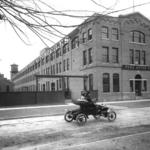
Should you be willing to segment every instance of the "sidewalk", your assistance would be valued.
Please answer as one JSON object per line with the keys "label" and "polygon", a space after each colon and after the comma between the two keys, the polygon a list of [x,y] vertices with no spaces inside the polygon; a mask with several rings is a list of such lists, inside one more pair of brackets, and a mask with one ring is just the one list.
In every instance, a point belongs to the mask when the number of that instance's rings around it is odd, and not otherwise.
{"label": "sidewalk", "polygon": [[[70,110],[77,108],[78,106],[72,103],[67,103],[69,104],[61,105],[55,105],[37,106],[20,107],[8,108],[0,108],[0,120],[13,119],[19,118],[34,117],[48,116],[55,115],[62,115],[64,114],[66,109],[72,109]],[[105,102],[98,102],[98,104],[105,104],[112,108],[116,110],[129,108],[125,106],[121,106],[118,104],[132,103],[149,102],[150,102],[150,99],[144,99],[142,100],[133,100],[123,101]]]}

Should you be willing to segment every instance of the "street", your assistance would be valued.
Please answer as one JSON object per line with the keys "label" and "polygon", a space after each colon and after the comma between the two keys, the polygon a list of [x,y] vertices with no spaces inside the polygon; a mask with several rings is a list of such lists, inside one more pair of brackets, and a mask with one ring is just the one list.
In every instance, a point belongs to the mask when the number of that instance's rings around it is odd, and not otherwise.
{"label": "street", "polygon": [[[102,118],[99,120],[95,120],[92,116],[88,119],[87,123],[83,126],[78,126],[75,121],[71,123],[68,123],[64,121],[63,115],[49,116],[43,117],[21,118],[23,119],[6,120],[0,121],[0,149],[10,150],[14,150],[18,149],[23,150],[41,150],[54,149],[52,150],[60,149],[73,150],[86,149],[88,150],[93,149],[118,150],[129,150],[134,149],[138,150],[143,149],[147,150],[150,146],[150,112],[149,101],[146,106],[144,101],[143,103],[136,103],[133,105],[125,103],[120,107],[117,103],[112,105],[117,113],[117,117],[116,121],[112,122],[108,122],[108,119]],[[128,106],[132,106],[131,108]]]}

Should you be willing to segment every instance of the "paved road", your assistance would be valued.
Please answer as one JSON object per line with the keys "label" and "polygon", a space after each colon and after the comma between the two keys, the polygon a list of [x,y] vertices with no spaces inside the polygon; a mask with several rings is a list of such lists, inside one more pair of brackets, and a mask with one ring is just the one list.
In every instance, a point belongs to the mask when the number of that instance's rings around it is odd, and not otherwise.
{"label": "paved road", "polygon": [[144,149],[149,150],[150,144],[150,133],[149,135],[150,127],[150,107],[138,108],[133,108],[121,107],[123,108],[116,111],[118,116],[116,122],[109,122],[105,119],[95,120],[91,117],[88,121],[84,126],[77,126],[76,122],[70,123],[65,122],[62,115],[58,116],[41,117],[11,120],[0,121],[0,149],[15,150],[19,149],[22,150],[46,150],[51,149],[55,150],[57,149],[76,150],[80,150],[84,149],[88,150],[101,148],[103,150],[132,150],[130,149],[139,150]]}
{"label": "paved road", "polygon": [[[44,116],[57,115],[61,115],[65,113],[65,109],[73,109],[77,107],[77,106],[70,104],[66,105],[56,105],[38,106],[23,107],[5,108],[0,108],[0,120],[9,119],[17,118],[34,117]],[[127,107],[128,108],[135,108],[150,107],[150,99],[146,99],[148,100],[141,100],[135,101],[135,100],[119,102],[108,102],[103,104],[111,105],[109,106],[112,107],[118,110],[118,109],[122,109]]]}

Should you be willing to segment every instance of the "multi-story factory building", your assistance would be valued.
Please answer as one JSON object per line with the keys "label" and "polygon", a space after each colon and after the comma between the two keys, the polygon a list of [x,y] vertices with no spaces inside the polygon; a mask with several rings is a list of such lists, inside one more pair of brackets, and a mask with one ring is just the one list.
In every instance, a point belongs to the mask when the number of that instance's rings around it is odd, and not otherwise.
{"label": "multi-story factory building", "polygon": [[[95,14],[89,18],[69,34],[53,46],[42,50],[40,56],[34,60],[19,72],[12,76],[12,79],[15,85],[15,90],[20,91],[35,91],[36,89],[35,74],[48,75],[86,75],[89,77],[84,79],[78,78],[65,78],[65,88],[71,92],[71,96],[73,99],[79,97],[81,91],[84,89],[98,92],[98,97],[100,101],[104,100],[125,99],[146,98],[150,98],[150,61],[149,57],[150,53],[150,21],[140,13],[131,13],[133,14],[123,15],[116,17],[106,16]],[[62,83],[61,78],[42,78],[39,80],[38,91],[56,91],[62,89]]]}

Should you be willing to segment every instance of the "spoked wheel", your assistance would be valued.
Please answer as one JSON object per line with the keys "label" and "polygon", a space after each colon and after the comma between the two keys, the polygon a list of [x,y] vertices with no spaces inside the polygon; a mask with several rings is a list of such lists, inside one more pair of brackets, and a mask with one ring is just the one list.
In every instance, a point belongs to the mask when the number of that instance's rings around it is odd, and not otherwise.
{"label": "spoked wheel", "polygon": [[77,123],[80,125],[82,125],[86,123],[87,121],[87,116],[84,114],[78,114],[76,118]]}
{"label": "spoked wheel", "polygon": [[113,111],[112,111],[108,113],[108,120],[110,121],[114,121],[116,118],[116,113]]}
{"label": "spoked wheel", "polygon": [[65,121],[70,122],[72,122],[73,118],[73,115],[71,111],[70,111],[66,112],[66,113],[64,117]]}

